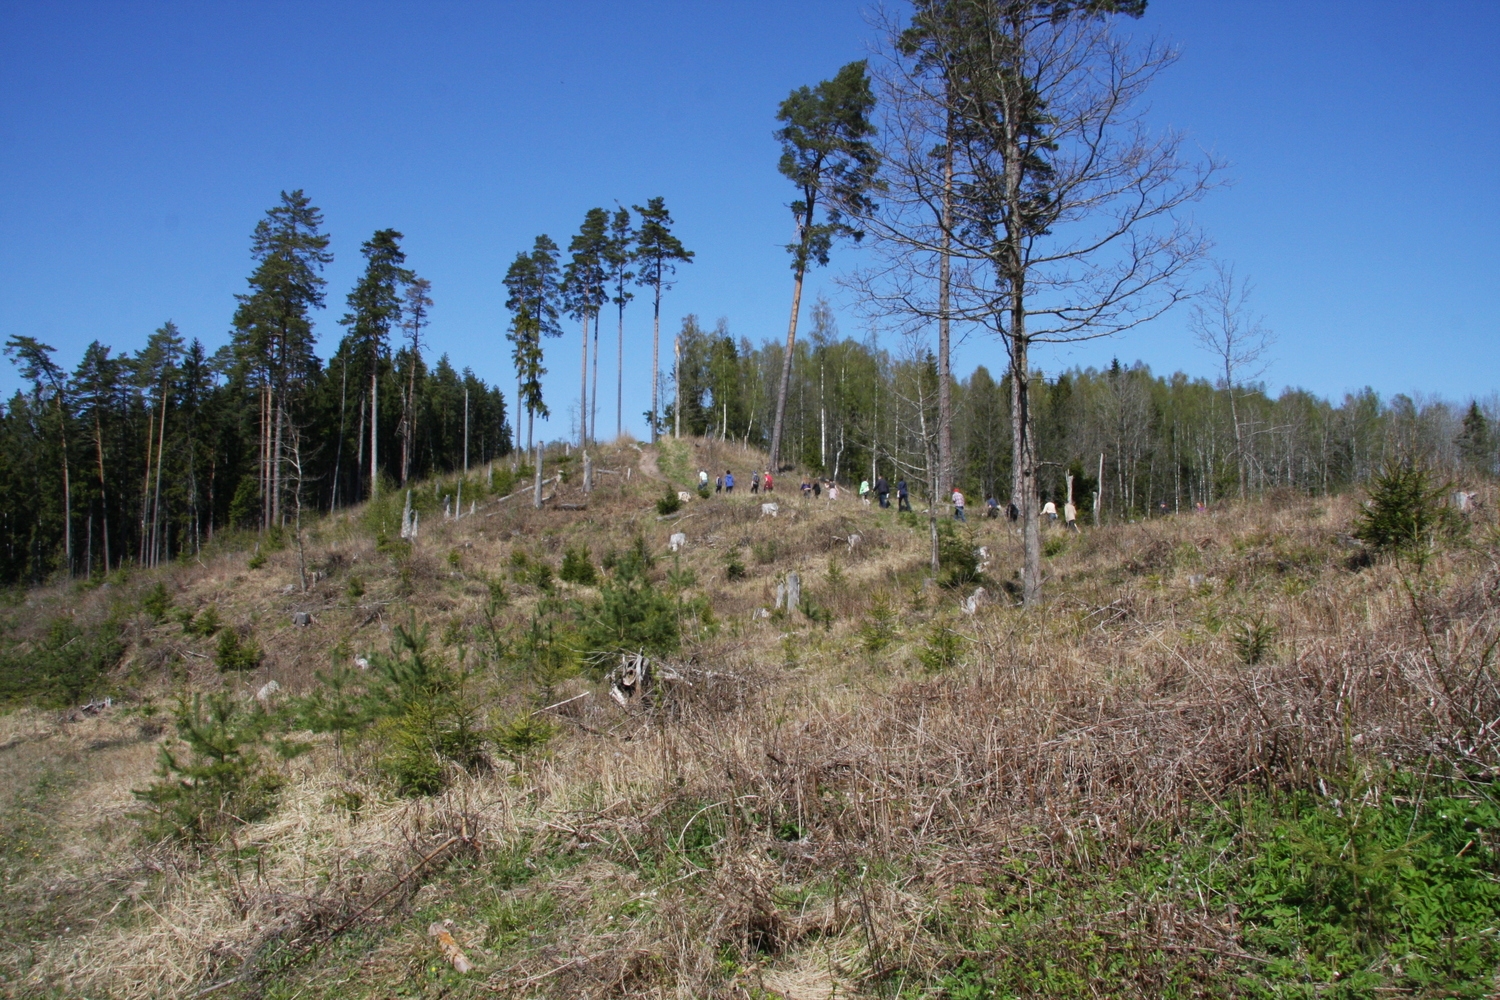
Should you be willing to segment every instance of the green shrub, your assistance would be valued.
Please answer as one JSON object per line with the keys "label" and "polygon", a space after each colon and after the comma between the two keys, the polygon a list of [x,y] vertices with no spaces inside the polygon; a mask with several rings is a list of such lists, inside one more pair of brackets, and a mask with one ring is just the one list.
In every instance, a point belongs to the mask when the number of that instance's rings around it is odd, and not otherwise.
{"label": "green shrub", "polygon": [[346,592],[349,598],[356,600],[365,595],[365,586],[362,577],[355,575],[351,575],[348,580],[346,586]]}
{"label": "green shrub", "polygon": [[267,559],[264,553],[262,553],[258,546],[256,550],[248,561],[247,566],[250,570],[257,570],[263,567],[266,563]]}
{"label": "green shrub", "polygon": [[724,557],[726,580],[735,581],[743,579],[747,576],[747,571],[737,548],[730,548]]}
{"label": "green shrub", "polygon": [[676,492],[669,488],[666,493],[656,501],[655,507],[659,516],[667,516],[677,512],[682,508],[682,503]]}
{"label": "green shrub", "polygon": [[251,637],[241,637],[237,630],[227,627],[220,632],[215,655],[216,665],[223,671],[245,671],[252,670],[259,666],[263,658],[263,653]]}
{"label": "green shrub", "polygon": [[893,643],[897,635],[898,623],[898,614],[892,603],[888,594],[883,591],[876,594],[864,622],[859,631],[861,643],[867,654],[874,655],[879,654]]}
{"label": "green shrub", "polygon": [[938,523],[939,561],[939,583],[946,588],[955,589],[979,582],[978,562],[969,530],[960,531],[952,521],[945,520]]}
{"label": "green shrub", "polygon": [[597,581],[597,575],[586,547],[580,546],[566,549],[559,576],[563,581],[586,586],[594,586]]}
{"label": "green shrub", "polygon": [[119,638],[120,624],[113,617],[96,626],[82,627],[72,615],[58,615],[49,625],[45,637],[28,651],[12,651],[0,656],[0,700],[32,697],[45,704],[74,705],[99,692],[109,671],[117,665],[124,651]]}
{"label": "green shrub", "polygon": [[494,730],[494,741],[500,754],[516,762],[521,762],[545,750],[556,733],[556,726],[548,720],[528,711],[521,711],[510,719],[496,726]]}
{"label": "green shrub", "polygon": [[768,565],[775,561],[779,553],[779,544],[775,538],[752,543],[752,553],[757,564]]}
{"label": "green shrub", "polygon": [[225,692],[180,700],[174,712],[178,737],[184,748],[163,747],[159,753],[158,781],[134,793],[149,809],[138,816],[146,836],[156,839],[171,837],[190,842],[213,842],[237,826],[270,815],[285,780],[264,761],[262,741],[273,720],[255,703],[249,706]]}
{"label": "green shrub", "polygon": [[1434,483],[1428,471],[1418,466],[1391,464],[1372,480],[1367,500],[1353,534],[1377,552],[1401,555],[1421,555],[1433,545],[1440,530],[1445,527],[1448,520],[1442,498],[1446,490],[1445,485]]}
{"label": "green shrub", "polygon": [[929,629],[926,643],[918,655],[921,664],[928,672],[939,672],[950,668],[958,662],[962,647],[963,638],[952,626],[948,620],[940,618],[933,622]]}
{"label": "green shrub", "polygon": [[183,632],[188,635],[199,637],[211,637],[218,632],[222,624],[216,604],[210,604],[195,615],[189,613],[182,622]]}
{"label": "green shrub", "polygon": [[154,623],[160,623],[165,619],[172,606],[172,600],[165,583],[159,581],[148,591],[142,601],[142,609]]}
{"label": "green shrub", "polygon": [[677,607],[671,599],[653,586],[646,574],[646,564],[636,552],[617,562],[613,578],[602,587],[600,600],[593,605],[585,620],[582,639],[591,659],[602,662],[615,652],[642,652],[652,656],[674,653],[680,648],[681,638]]}
{"label": "green shrub", "polygon": [[1266,620],[1262,613],[1252,618],[1248,618],[1239,623],[1231,638],[1241,662],[1247,665],[1256,665],[1266,660],[1271,652],[1278,629]]}

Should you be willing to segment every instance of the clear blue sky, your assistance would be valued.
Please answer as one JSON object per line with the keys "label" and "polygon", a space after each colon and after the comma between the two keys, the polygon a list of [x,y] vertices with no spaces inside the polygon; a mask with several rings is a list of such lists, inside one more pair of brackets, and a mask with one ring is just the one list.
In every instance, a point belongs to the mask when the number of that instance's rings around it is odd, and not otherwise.
{"label": "clear blue sky", "polygon": [[[504,340],[503,275],[509,260],[543,231],[564,245],[588,207],[665,196],[684,242],[699,255],[664,302],[664,335],[690,311],[755,340],[783,336],[790,294],[788,187],[775,171],[774,108],[792,87],[827,77],[871,43],[865,4],[840,0],[648,3],[26,3],[4,0],[0,23],[0,337],[27,333],[55,345],[70,368],[91,338],[132,351],[166,318],[213,348],[226,341],[234,295],[245,288],[250,230],[282,189],[304,188],[324,211],[337,260],[329,270],[329,309],[317,322],[325,356],[337,341],[344,296],[360,268],[359,243],[381,226],[404,231],[410,264],[434,284],[433,346],[503,388],[514,385]],[[1153,115],[1231,161],[1235,184],[1204,201],[1197,214],[1226,256],[1258,285],[1257,306],[1280,339],[1268,380],[1335,396],[1368,384],[1382,393],[1421,392],[1459,400],[1500,390],[1500,325],[1494,310],[1500,225],[1500,2],[1306,3],[1155,0],[1133,29],[1177,42],[1183,57],[1153,92]],[[1046,359],[1043,365],[1106,364],[1112,356],[1205,375],[1212,366],[1173,316],[1144,330]],[[639,299],[627,313],[627,423],[640,431],[648,392],[649,310]],[[548,346],[554,434],[566,433],[577,379],[577,335]],[[859,322],[831,278],[853,256],[844,252],[811,285],[835,298],[846,332],[860,335]],[[1004,364],[998,344],[972,337],[961,346],[956,368]],[[601,430],[613,431],[613,392],[601,392]],[[5,365],[0,389],[18,383]]]}

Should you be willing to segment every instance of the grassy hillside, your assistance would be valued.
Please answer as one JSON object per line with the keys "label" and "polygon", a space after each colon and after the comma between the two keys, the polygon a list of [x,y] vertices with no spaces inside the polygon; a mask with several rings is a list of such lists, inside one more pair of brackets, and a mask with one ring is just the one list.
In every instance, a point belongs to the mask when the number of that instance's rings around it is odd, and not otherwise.
{"label": "grassy hillside", "polygon": [[[463,520],[442,517],[456,480],[419,485],[417,543],[401,540],[402,492],[268,540],[220,539],[211,551],[163,570],[15,595],[4,611],[0,668],[0,992],[13,997],[895,997],[1486,996],[1500,964],[1500,796],[1496,796],[1500,567],[1493,504],[1445,525],[1427,558],[1377,556],[1353,538],[1360,499],[1287,496],[1074,534],[1048,529],[1046,607],[1011,606],[1020,545],[1005,522],[976,519],[944,534],[941,582],[931,580],[926,516],[796,496],[794,475],[780,478],[774,519],[747,493],[662,504],[704,469],[747,477],[764,456],[705,443],[605,448],[596,492],[581,494],[577,462],[557,454],[541,511],[507,469],[473,474],[462,488]],[[617,704],[608,681],[625,648],[647,650],[656,674],[644,694]],[[474,968],[455,971],[431,932],[445,929]],[[801,607],[776,609],[777,588],[795,571]]]}

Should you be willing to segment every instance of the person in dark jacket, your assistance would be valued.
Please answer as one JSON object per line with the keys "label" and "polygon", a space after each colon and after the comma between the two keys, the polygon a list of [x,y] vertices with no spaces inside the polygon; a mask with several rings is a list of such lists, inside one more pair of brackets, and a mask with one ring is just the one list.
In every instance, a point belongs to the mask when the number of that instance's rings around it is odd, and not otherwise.
{"label": "person in dark jacket", "polygon": [[898,512],[911,512],[912,510],[909,501],[909,494],[906,481],[902,478],[897,483],[896,488],[898,503]]}
{"label": "person in dark jacket", "polygon": [[888,482],[883,475],[877,477],[874,489],[878,497],[879,505],[882,509],[889,509],[889,497],[890,487]]}

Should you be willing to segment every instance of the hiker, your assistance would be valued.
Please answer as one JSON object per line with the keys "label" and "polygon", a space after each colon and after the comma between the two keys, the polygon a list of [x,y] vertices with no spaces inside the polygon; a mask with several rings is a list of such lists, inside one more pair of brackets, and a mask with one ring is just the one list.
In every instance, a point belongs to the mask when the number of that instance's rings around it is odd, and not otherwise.
{"label": "hiker", "polygon": [[811,496],[813,488],[812,484],[805,476],[800,485],[800,492],[803,499],[806,500]]}
{"label": "hiker", "polygon": [[998,500],[991,495],[986,500],[986,517],[989,519],[996,519],[999,514],[999,507]]}
{"label": "hiker", "polygon": [[1064,506],[1064,514],[1065,528],[1070,529],[1076,533],[1081,533],[1076,520],[1077,511],[1075,505],[1068,501]]}
{"label": "hiker", "polygon": [[1020,515],[1020,511],[1018,506],[1014,500],[1011,500],[1008,505],[1007,514],[1009,520],[1013,523],[1018,522]]}
{"label": "hiker", "polygon": [[1055,503],[1049,500],[1043,505],[1042,514],[1050,521],[1055,522],[1057,518],[1057,511]]}
{"label": "hiker", "polygon": [[898,512],[911,512],[912,509],[909,502],[909,495],[906,481],[903,478],[897,481],[896,489],[898,500]]}
{"label": "hiker", "polygon": [[870,491],[870,483],[866,480],[862,480],[858,490],[859,499],[865,504],[869,503],[868,495]]}
{"label": "hiker", "polygon": [[750,490],[752,495],[758,494],[760,481],[758,477],[752,473],[750,484]]}
{"label": "hiker", "polygon": [[700,490],[705,490],[708,482],[708,475],[706,470],[700,470],[698,480],[698,485]]}
{"label": "hiker", "polygon": [[770,493],[773,492],[773,479],[771,471],[767,470],[764,474],[763,488],[766,493]]}
{"label": "hiker", "polygon": [[732,493],[735,485],[733,476],[731,470],[727,470],[724,476],[725,492],[728,493]]}
{"label": "hiker", "polygon": [[889,509],[889,497],[890,487],[888,482],[883,475],[877,477],[875,485],[875,489],[878,499],[879,507],[883,509]]}
{"label": "hiker", "polygon": [[959,488],[955,486],[952,495],[952,500],[954,507],[954,515],[955,519],[962,522],[966,522],[965,505],[965,498]]}
{"label": "hiker", "polygon": [[720,493],[723,489],[723,476],[715,476],[715,493]]}
{"label": "hiker", "polygon": [[838,501],[838,485],[836,481],[829,480],[828,491],[830,501]]}
{"label": "hiker", "polygon": [[822,480],[818,479],[814,479],[812,485],[814,499],[820,498],[822,493]]}

